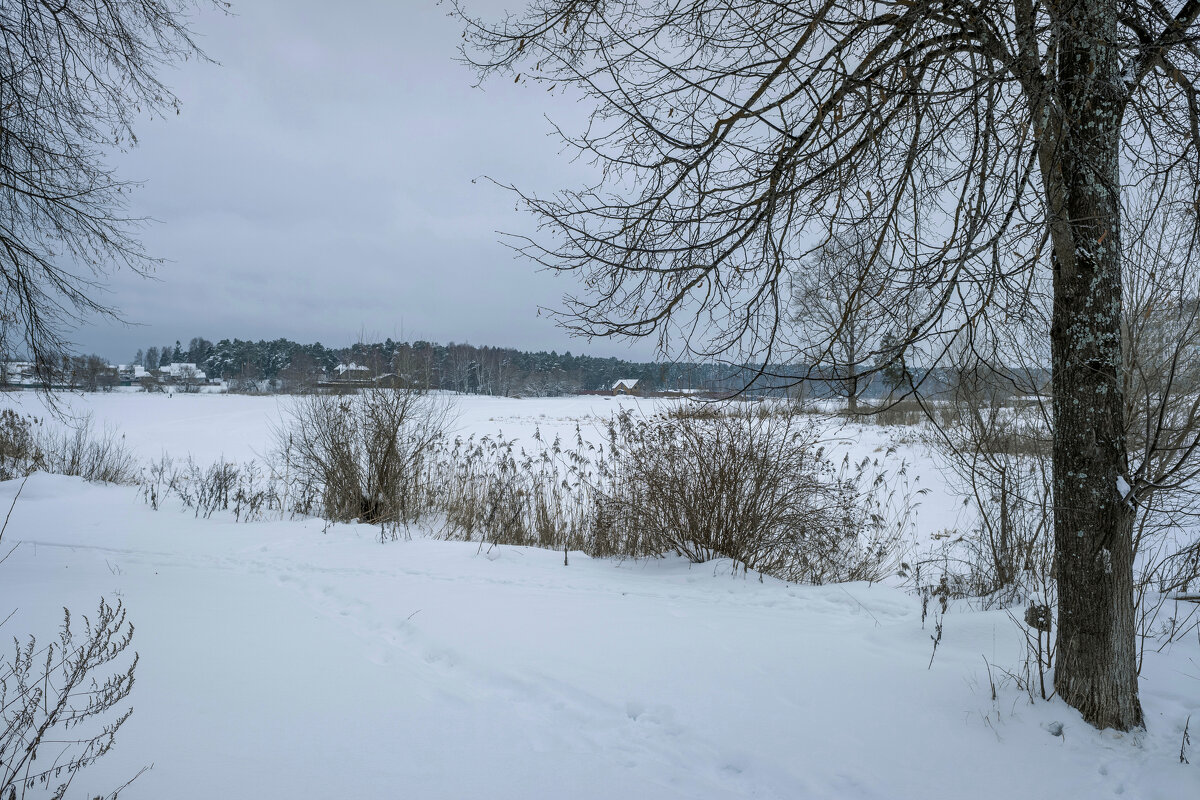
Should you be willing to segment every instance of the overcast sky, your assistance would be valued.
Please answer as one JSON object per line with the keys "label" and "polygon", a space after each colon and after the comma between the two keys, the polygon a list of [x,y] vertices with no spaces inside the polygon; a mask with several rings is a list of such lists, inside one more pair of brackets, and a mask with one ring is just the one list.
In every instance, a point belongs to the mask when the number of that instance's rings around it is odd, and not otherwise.
{"label": "overcast sky", "polygon": [[[465,342],[643,358],[652,355],[646,346],[631,351],[622,343],[573,341],[536,310],[555,305],[571,284],[513,256],[499,241],[498,230],[528,232],[533,220],[515,211],[513,196],[478,178],[487,175],[531,189],[549,190],[583,181],[586,168],[569,164],[545,117],[570,127],[581,122],[585,108],[539,89],[495,80],[479,90],[471,71],[454,60],[462,28],[433,0],[342,0],[239,0],[231,17],[208,11],[194,19],[201,46],[220,64],[187,63],[165,76],[183,104],[181,115],[140,124],[138,148],[113,158],[124,177],[147,182],[133,197],[134,211],[158,220],[142,236],[150,253],[170,260],[151,282],[122,272],[112,278],[110,299],[136,327],[107,324],[84,327],[74,337],[81,349],[126,362],[140,348],[192,338],[287,338],[336,346],[364,337]],[[492,18],[521,0],[474,0],[473,7]]]}

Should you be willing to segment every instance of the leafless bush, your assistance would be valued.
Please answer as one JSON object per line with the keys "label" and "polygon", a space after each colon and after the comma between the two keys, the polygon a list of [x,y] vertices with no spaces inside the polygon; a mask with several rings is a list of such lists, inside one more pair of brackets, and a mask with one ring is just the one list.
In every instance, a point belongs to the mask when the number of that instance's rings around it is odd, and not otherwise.
{"label": "leafless bush", "polygon": [[[120,710],[132,690],[139,656],[125,657],[134,633],[120,602],[113,606],[102,600],[94,618],[84,617],[81,632],[66,609],[57,641],[40,648],[32,635],[23,643],[14,639],[12,655],[0,663],[0,798],[39,796],[62,798],[83,769],[89,767],[111,750],[118,732],[132,714],[132,709]],[[105,796],[115,799],[121,788]]]}
{"label": "leafless bush", "polygon": [[28,416],[21,416],[10,409],[0,413],[0,478],[6,479],[39,471],[82,477],[88,481],[134,485],[138,479],[138,467],[135,459],[124,443],[123,436],[108,428],[96,435],[90,414],[59,429],[47,429],[43,420]]}
{"label": "leafless bush", "polygon": [[288,477],[289,491],[303,495],[320,494],[322,514],[330,519],[345,521],[356,519],[370,523],[414,520],[428,507],[430,487],[423,479],[433,447],[444,438],[452,409],[448,401],[418,390],[373,388],[349,396],[315,395],[296,398],[283,423],[274,431],[277,445],[276,471]]}
{"label": "leafless bush", "polygon": [[4,409],[0,414],[0,480],[8,480],[28,474],[43,460],[36,441],[35,430],[40,429],[41,421],[29,415],[22,415],[11,409]]}
{"label": "leafless bush", "polygon": [[796,416],[759,415],[746,410],[731,410],[722,415],[701,417],[664,414],[639,419],[625,411],[612,422],[609,432],[610,459],[601,473],[596,512],[623,550],[674,551],[698,563],[722,556],[746,566],[787,580],[815,583],[880,579],[897,561],[908,518],[894,518],[895,496],[873,462],[834,464],[823,452],[814,426],[801,424]]}
{"label": "leafless bush", "polygon": [[1195,497],[1191,496],[1172,496],[1166,493],[1149,497],[1137,510],[1134,533],[1135,554],[1134,577],[1135,611],[1137,615],[1137,664],[1140,671],[1147,648],[1160,651],[1172,643],[1193,633],[1200,627],[1200,606],[1191,602],[1181,602],[1179,597],[1190,596],[1200,585],[1200,533],[1197,529]]}
{"label": "leafless bush", "polygon": [[314,504],[309,496],[307,504],[299,495],[285,496],[286,482],[254,461],[239,464],[221,461],[202,469],[190,456],[186,461],[178,465],[167,456],[153,463],[142,474],[141,491],[143,498],[156,511],[167,498],[174,498],[186,509],[191,509],[197,518],[209,518],[217,511],[232,512],[236,521],[252,522],[262,520],[271,512],[290,513],[306,515],[312,513]]}
{"label": "leafless bush", "polygon": [[124,437],[109,427],[97,435],[93,430],[92,417],[88,415],[73,425],[49,432],[39,438],[39,446],[43,454],[44,464],[40,467],[51,473],[77,476],[89,481],[122,484],[136,484],[139,472],[136,460],[124,443]]}
{"label": "leafless bush", "polygon": [[967,499],[975,512],[976,524],[966,535],[944,542],[954,554],[941,556],[943,561],[951,561],[956,583],[964,596],[987,597],[1001,604],[1019,602],[1033,592],[1045,591],[1054,558],[1051,527],[1052,485],[1049,454],[1041,447],[1013,448],[1013,442],[1038,441],[1030,426],[1007,418],[1002,409],[975,409],[964,415],[962,424],[926,438],[944,457],[942,461],[951,490]]}

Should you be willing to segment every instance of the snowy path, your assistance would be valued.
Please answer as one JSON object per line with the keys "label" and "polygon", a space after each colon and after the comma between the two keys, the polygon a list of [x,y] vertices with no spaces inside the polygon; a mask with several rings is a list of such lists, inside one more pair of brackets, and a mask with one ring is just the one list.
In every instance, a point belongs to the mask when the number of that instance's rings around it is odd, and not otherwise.
{"label": "snowy path", "polygon": [[[119,593],[129,607],[141,658],[132,717],[113,754],[87,775],[99,790],[148,761],[156,764],[124,797],[699,798],[1195,797],[1200,786],[1200,768],[1178,765],[1179,731],[1188,712],[1199,716],[1200,674],[1193,652],[1151,659],[1143,686],[1151,731],[1138,737],[1092,732],[1060,703],[1030,705],[1012,686],[991,702],[983,659],[1014,667],[1018,634],[1003,614],[950,613],[932,669],[927,669],[931,645],[914,598],[886,586],[798,587],[728,575],[727,567],[670,561],[617,563],[551,552],[510,548],[480,553],[476,545],[420,540],[380,545],[373,529],[300,522],[241,525],[146,508],[131,490],[89,486],[73,479],[39,475],[30,480],[13,514],[6,541],[24,541],[0,572],[0,609],[19,608],[2,633],[51,632],[62,604],[83,612],[102,594]],[[1040,726],[1056,720],[1066,723],[1066,738],[1053,737]],[[0,484],[5,509],[17,485]]]}

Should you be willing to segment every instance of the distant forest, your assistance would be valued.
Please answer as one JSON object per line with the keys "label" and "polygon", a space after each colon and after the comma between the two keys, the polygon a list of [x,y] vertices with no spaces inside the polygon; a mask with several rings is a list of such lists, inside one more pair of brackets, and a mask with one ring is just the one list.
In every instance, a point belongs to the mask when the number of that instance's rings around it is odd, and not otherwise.
{"label": "distant forest", "polygon": [[472,394],[547,396],[608,389],[620,379],[637,379],[647,392],[695,389],[715,391],[743,388],[754,371],[716,364],[639,362],[550,351],[527,352],[516,349],[451,343],[444,345],[424,341],[361,343],[334,349],[318,343],[302,344],[285,339],[252,341],[226,338],[215,343],[198,336],[189,342],[138,350],[134,362],[150,369],[172,363],[195,363],[211,378],[221,378],[236,384],[269,381],[285,390],[311,384],[333,373],[337,365],[353,363],[368,367],[375,376],[393,373],[428,388]]}

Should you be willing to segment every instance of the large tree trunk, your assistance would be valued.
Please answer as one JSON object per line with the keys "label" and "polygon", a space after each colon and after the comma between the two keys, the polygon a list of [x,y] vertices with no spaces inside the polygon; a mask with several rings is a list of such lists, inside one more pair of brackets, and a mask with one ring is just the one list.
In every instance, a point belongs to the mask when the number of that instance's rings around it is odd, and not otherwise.
{"label": "large tree trunk", "polygon": [[1121,372],[1120,119],[1123,88],[1115,46],[1117,9],[1114,0],[1081,0],[1065,8],[1058,65],[1061,114],[1055,152],[1041,161],[1051,206],[1054,282],[1054,303],[1051,336],[1053,375],[1054,442],[1053,446],[1056,564],[1059,603],[1055,689],[1094,726],[1127,730],[1143,724],[1137,688],[1132,573],[1132,527],[1135,513],[1119,488],[1127,466]]}

